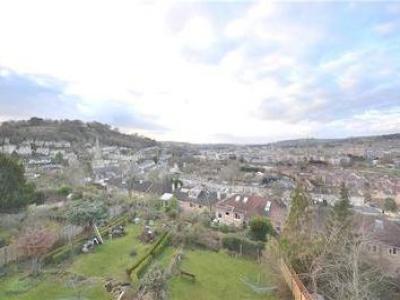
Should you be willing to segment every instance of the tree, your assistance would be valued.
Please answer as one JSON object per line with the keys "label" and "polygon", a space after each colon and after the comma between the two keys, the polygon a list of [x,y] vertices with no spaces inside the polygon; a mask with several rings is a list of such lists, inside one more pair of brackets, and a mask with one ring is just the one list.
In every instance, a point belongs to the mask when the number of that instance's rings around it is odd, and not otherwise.
{"label": "tree", "polygon": [[74,201],[69,207],[67,213],[67,217],[70,222],[74,224],[81,225],[89,225],[93,224],[97,220],[106,218],[107,213],[106,209],[103,203],[99,201]]}
{"label": "tree", "polygon": [[313,291],[323,295],[327,299],[398,299],[394,294],[396,291],[396,284],[387,278],[378,266],[373,266],[363,250],[364,244],[368,241],[368,237],[361,234],[358,235],[352,234],[343,235],[339,228],[334,229],[324,235],[324,241],[321,248],[320,254],[313,260],[309,274],[312,284],[311,288]]}
{"label": "tree", "polygon": [[41,265],[41,261],[43,257],[52,247],[56,241],[57,237],[55,233],[49,229],[43,228],[38,228],[34,229],[30,229],[19,237],[16,242],[17,247],[23,251],[23,253],[32,259],[32,274],[35,276],[39,274]]}
{"label": "tree", "polygon": [[303,223],[308,220],[309,215],[311,208],[311,201],[304,191],[303,187],[299,184],[296,188],[292,196],[292,200],[291,202],[289,214],[287,219],[285,227],[287,231],[294,231],[303,227]]}
{"label": "tree", "polygon": [[267,218],[259,216],[252,218],[249,224],[251,237],[256,240],[258,240],[265,241],[267,233],[268,234],[272,234],[274,231],[271,222]]}
{"label": "tree", "polygon": [[131,176],[127,181],[127,185],[128,191],[129,199],[132,200],[132,192],[134,188],[136,180],[135,176]]}
{"label": "tree", "polygon": [[340,223],[345,223],[349,218],[352,214],[351,209],[351,205],[350,203],[348,190],[344,183],[342,183],[340,187],[340,199],[334,205],[332,212],[332,217],[338,221]]}
{"label": "tree", "polygon": [[53,161],[53,163],[58,164],[64,165],[65,163],[63,155],[61,152],[57,152],[57,153],[54,158]]}
{"label": "tree", "polygon": [[398,208],[396,203],[394,199],[389,197],[385,199],[384,204],[384,209],[388,211],[395,212],[396,212]]}
{"label": "tree", "polygon": [[308,272],[309,266],[319,247],[318,242],[314,237],[312,223],[313,225],[313,210],[310,199],[300,184],[298,184],[292,195],[292,199],[289,214],[279,242],[281,251],[295,270],[299,273],[304,273]]}
{"label": "tree", "polygon": [[174,219],[178,216],[179,212],[179,204],[178,200],[174,197],[172,197],[168,203],[168,204],[165,208],[166,213],[167,213],[170,218]]}
{"label": "tree", "polygon": [[35,188],[33,184],[26,182],[24,175],[25,170],[22,164],[15,158],[0,153],[0,211],[6,211],[20,208],[30,203],[35,196]]}
{"label": "tree", "polygon": [[231,182],[237,180],[240,174],[240,166],[238,162],[236,161],[229,161],[228,164],[221,169],[220,174],[221,179],[224,180]]}

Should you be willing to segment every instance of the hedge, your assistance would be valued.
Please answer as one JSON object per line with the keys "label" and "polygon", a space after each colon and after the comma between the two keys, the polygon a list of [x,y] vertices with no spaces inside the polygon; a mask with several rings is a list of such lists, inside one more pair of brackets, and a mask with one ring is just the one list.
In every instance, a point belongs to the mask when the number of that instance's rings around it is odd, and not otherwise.
{"label": "hedge", "polygon": [[[71,246],[68,244],[61,246],[51,251],[44,256],[44,262],[47,263],[58,263],[69,256],[71,250]],[[119,225],[127,221],[128,220],[128,216],[123,216],[113,220],[103,228],[99,229],[99,232],[103,235],[107,233],[112,227]],[[88,235],[87,236],[74,239],[72,242],[73,246],[73,251],[76,251],[80,249],[81,245],[81,243],[87,239]]]}
{"label": "hedge", "polygon": [[128,275],[131,276],[131,274],[135,271],[136,278],[142,277],[141,276],[150,264],[155,257],[157,256],[165,249],[169,242],[170,238],[170,236],[168,232],[164,232],[160,239],[156,242],[150,250],[146,253],[137,261],[135,263],[132,267],[127,270]]}
{"label": "hedge", "polygon": [[239,236],[235,235],[228,235],[222,238],[222,240],[223,248],[239,253],[241,252],[244,255],[255,257],[257,257],[260,251],[264,249],[265,245],[265,243],[252,241],[244,237]]}
{"label": "hedge", "polygon": [[165,233],[163,237],[161,237],[157,246],[153,248],[150,252],[150,254],[142,263],[138,268],[136,272],[136,274],[138,278],[142,276],[146,270],[153,260],[155,258],[161,254],[169,244],[170,240],[170,236],[169,233]]}

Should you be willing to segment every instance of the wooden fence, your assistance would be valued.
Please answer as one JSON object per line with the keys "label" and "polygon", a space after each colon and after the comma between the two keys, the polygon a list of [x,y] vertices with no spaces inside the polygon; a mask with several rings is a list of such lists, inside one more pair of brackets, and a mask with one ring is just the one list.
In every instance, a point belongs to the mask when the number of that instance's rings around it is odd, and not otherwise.
{"label": "wooden fence", "polygon": [[293,269],[286,264],[282,258],[280,260],[280,269],[282,274],[292,293],[295,300],[313,300],[313,298],[297,275]]}
{"label": "wooden fence", "polygon": [[[0,267],[1,267],[10,263],[25,259],[26,258],[26,254],[14,244],[12,244],[5,247],[0,248]],[[114,219],[108,224],[104,227],[99,230],[103,235],[111,228],[127,221],[128,217],[125,215]],[[50,255],[53,255],[60,251],[62,251],[65,247],[65,245],[62,245],[48,252],[44,257],[45,258]],[[74,243],[78,243],[83,241],[89,237],[93,233],[87,233],[82,236],[73,240]],[[78,235],[79,236],[81,232],[79,232]]]}
{"label": "wooden fence", "polygon": [[10,245],[5,247],[0,248],[0,267],[1,267],[9,263],[14,262],[24,257],[25,256],[23,252],[14,245]]}

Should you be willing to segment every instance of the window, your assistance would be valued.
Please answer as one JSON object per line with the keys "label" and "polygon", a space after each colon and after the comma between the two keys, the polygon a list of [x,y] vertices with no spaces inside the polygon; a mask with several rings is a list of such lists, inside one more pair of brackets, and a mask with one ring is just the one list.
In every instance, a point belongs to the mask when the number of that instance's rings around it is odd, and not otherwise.
{"label": "window", "polygon": [[229,212],[226,212],[225,215],[229,216]]}
{"label": "window", "polygon": [[218,218],[222,218],[222,214],[220,213],[218,213]]}
{"label": "window", "polygon": [[397,248],[393,248],[392,253],[393,254],[397,254]]}
{"label": "window", "polygon": [[240,215],[236,213],[235,214],[235,219],[240,219]]}
{"label": "window", "polygon": [[373,252],[376,252],[376,246],[374,244],[373,248]]}
{"label": "window", "polygon": [[199,204],[199,208],[202,208],[202,206],[203,205]]}
{"label": "window", "polygon": [[190,207],[193,207],[193,205],[194,204],[190,203]]}

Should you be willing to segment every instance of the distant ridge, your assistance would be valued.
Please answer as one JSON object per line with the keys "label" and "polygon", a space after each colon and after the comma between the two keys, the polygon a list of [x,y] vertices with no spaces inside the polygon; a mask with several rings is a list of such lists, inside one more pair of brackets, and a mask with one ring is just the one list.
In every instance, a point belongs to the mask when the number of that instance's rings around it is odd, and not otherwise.
{"label": "distant ridge", "polygon": [[104,124],[97,122],[83,122],[79,120],[52,120],[37,118],[35,117],[28,120],[14,121],[9,121],[3,122],[0,126],[0,143],[4,142],[5,138],[9,138],[10,143],[20,143],[27,140],[60,141],[67,141],[74,145],[83,145],[87,143],[94,144],[97,138],[102,145],[112,145],[124,147],[137,148],[151,147],[157,145],[156,141],[149,138],[140,136],[136,134],[133,135],[121,133],[117,129],[113,129],[110,125]]}
{"label": "distant ridge", "polygon": [[388,140],[400,140],[400,133],[394,133],[396,134],[375,135],[369,136],[349,137],[345,138],[329,139],[322,139],[312,138],[302,139],[286,140],[265,144],[268,145],[274,145],[284,147],[306,146],[329,145],[335,145],[343,143],[354,143],[354,144],[370,142],[376,142]]}

